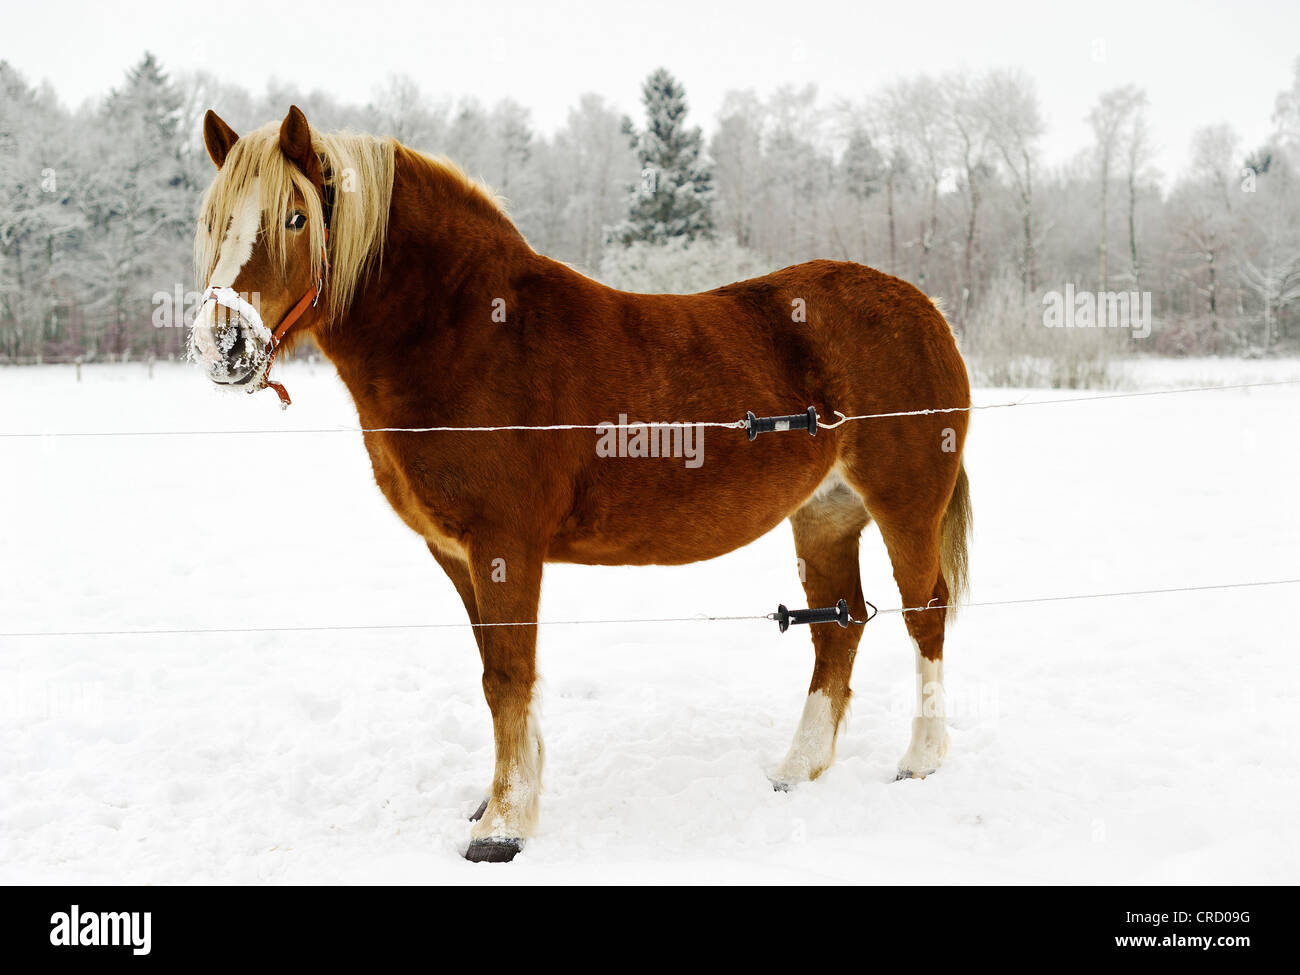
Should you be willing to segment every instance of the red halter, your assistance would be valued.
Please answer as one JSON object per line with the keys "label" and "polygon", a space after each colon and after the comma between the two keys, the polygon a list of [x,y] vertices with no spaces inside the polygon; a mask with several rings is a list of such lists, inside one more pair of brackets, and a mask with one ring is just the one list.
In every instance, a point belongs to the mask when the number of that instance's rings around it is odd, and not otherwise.
{"label": "red halter", "polygon": [[[284,317],[272,334],[269,353],[263,373],[263,385],[274,390],[280,399],[282,409],[286,409],[292,402],[284,385],[268,378],[277,351],[283,339],[308,308],[316,305],[323,290],[325,272],[329,270],[329,265],[326,248],[322,246],[322,273],[317,279],[314,287],[303,295]],[[329,231],[328,226],[325,230],[325,242],[328,243]]]}

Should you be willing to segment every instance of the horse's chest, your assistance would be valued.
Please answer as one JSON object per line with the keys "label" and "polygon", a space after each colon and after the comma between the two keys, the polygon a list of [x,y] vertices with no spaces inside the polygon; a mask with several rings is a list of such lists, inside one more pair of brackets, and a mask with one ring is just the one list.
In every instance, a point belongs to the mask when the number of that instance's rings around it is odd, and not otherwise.
{"label": "horse's chest", "polygon": [[444,549],[457,550],[461,548],[461,531],[443,493],[437,489],[437,477],[430,472],[429,465],[419,457],[392,450],[368,435],[365,441],[377,485],[390,505],[407,526],[430,542]]}

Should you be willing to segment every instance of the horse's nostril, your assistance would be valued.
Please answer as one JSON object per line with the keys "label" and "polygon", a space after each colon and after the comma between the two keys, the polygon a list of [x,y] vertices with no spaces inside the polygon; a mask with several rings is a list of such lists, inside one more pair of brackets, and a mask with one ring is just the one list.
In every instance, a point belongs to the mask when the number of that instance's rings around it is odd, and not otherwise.
{"label": "horse's nostril", "polygon": [[241,361],[247,361],[247,340],[242,329],[236,326],[231,328],[229,337],[220,343],[226,363],[233,367]]}
{"label": "horse's nostril", "polygon": [[238,350],[242,348],[244,341],[243,329],[237,317],[222,310],[213,327],[213,337],[218,351],[228,362],[237,355]]}
{"label": "horse's nostril", "polygon": [[208,357],[209,375],[213,382],[224,385],[241,385],[247,382],[265,362],[266,352],[262,344],[237,315],[219,320],[212,329],[211,338],[215,356]]}

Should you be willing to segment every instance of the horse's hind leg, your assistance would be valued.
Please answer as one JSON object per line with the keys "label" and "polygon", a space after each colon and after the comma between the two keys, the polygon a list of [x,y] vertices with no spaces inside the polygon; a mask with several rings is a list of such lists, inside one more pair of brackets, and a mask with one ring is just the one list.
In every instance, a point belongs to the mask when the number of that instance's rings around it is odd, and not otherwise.
{"label": "horse's hind leg", "polygon": [[940,767],[949,745],[943,682],[943,644],[949,591],[940,567],[939,523],[937,518],[889,515],[876,510],[877,521],[892,563],[894,575],[905,608],[936,607],[904,613],[904,622],[914,645],[917,670],[916,695],[910,745],[898,765],[898,778],[924,777]]}
{"label": "horse's hind leg", "polygon": [[[810,607],[832,606],[841,598],[847,599],[853,618],[865,619],[866,611],[859,575],[859,537],[870,519],[862,500],[834,471],[812,497],[790,517],[805,590]],[[836,735],[845,718],[850,694],[850,676],[862,628],[855,625],[845,629],[831,623],[810,626],[815,653],[815,663],[808,697],[789,752],[771,776],[775,787],[782,790],[797,782],[815,778],[833,762]]]}

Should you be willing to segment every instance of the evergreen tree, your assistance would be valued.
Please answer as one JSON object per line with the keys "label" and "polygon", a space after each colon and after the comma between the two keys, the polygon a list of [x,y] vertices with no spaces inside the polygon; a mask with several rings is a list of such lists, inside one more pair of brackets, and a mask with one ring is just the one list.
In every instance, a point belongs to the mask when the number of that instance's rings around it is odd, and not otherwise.
{"label": "evergreen tree", "polygon": [[170,346],[166,351],[176,353],[183,335],[181,330],[158,331],[151,325],[154,292],[172,293],[177,284],[188,281],[187,246],[193,232],[194,189],[188,187],[183,142],[180,136],[182,96],[150,52],[127,74],[125,85],[111,92],[99,114],[103,124],[88,146],[98,164],[86,166],[90,175],[82,194],[82,206],[96,243],[87,275],[100,298],[92,306],[92,351],[113,354]]}
{"label": "evergreen tree", "polygon": [[701,158],[702,137],[700,127],[685,127],[687,108],[684,88],[666,69],[657,69],[642,86],[647,123],[644,132],[636,132],[630,120],[624,119],[624,131],[629,136],[642,168],[642,181],[631,189],[627,219],[614,230],[613,238],[625,244],[641,241],[659,244],[675,238],[712,238],[714,226],[712,209],[714,194],[711,172]]}
{"label": "evergreen tree", "polygon": [[859,201],[866,201],[882,189],[886,176],[886,169],[884,158],[875,146],[868,132],[862,128],[855,128],[851,134],[841,162],[843,182],[846,190]]}

